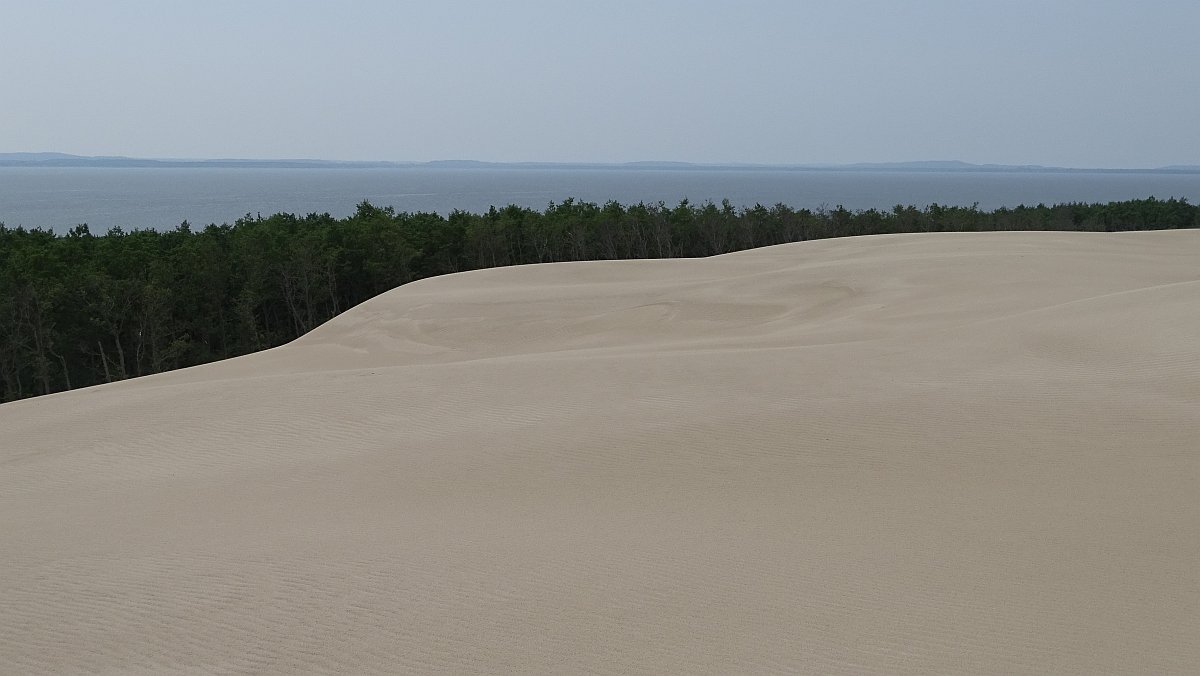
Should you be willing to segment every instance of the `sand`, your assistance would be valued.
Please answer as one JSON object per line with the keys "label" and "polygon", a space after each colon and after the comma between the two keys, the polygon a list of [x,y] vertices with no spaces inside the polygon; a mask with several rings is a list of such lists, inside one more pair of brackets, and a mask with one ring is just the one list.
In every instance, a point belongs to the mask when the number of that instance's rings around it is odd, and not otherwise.
{"label": "sand", "polygon": [[882,236],[800,243],[704,259],[557,264],[480,271],[426,280],[383,294],[284,347],[211,365],[0,406],[0,673],[441,673],[1194,674],[1200,666],[1200,231],[1117,234],[1011,233]]}

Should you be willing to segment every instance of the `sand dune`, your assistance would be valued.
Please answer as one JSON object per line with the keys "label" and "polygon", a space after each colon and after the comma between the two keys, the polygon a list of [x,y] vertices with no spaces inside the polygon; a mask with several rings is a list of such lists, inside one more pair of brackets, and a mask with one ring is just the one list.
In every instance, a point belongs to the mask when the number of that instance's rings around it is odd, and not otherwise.
{"label": "sand dune", "polygon": [[490,270],[426,280],[383,294],[285,347],[208,366],[0,406],[0,673],[451,673],[1194,674],[1200,662],[1200,231],[1117,234],[1009,233],[884,236],[801,243],[705,259],[561,264]]}

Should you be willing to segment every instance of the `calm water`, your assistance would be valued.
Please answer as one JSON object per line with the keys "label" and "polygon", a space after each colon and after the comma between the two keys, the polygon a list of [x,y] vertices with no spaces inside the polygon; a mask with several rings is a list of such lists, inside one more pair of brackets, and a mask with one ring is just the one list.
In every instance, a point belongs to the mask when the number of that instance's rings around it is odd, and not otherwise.
{"label": "calm water", "polygon": [[1200,174],[1031,173],[743,170],[439,168],[418,167],[394,169],[58,168],[0,168],[0,221],[9,226],[48,227],[61,231],[83,222],[99,233],[113,226],[171,228],[186,220],[195,225],[231,222],[247,214],[328,212],[339,217],[350,214],[362,199],[403,211],[481,211],[512,203],[539,209],[568,197],[595,202],[647,203],[730,199],[736,206],[783,203],[799,208],[844,206],[852,210],[873,208],[888,209],[897,204],[979,205],[983,209],[1029,204],[1079,201],[1098,202],[1150,197],[1179,197],[1200,203]]}

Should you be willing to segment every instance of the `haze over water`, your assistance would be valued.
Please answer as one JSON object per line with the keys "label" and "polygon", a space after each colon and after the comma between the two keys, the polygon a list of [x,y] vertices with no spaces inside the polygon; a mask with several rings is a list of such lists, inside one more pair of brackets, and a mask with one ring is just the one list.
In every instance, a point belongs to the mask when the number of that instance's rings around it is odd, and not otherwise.
{"label": "haze over water", "polygon": [[685,198],[695,203],[728,199],[736,206],[785,204],[797,208],[889,209],[898,204],[922,207],[932,204],[967,206],[977,203],[981,209],[1067,202],[1103,202],[1150,197],[1200,199],[1200,174],[1134,173],[841,171],[768,169],[653,169],[617,167],[597,169],[473,168],[416,167],[392,169],[70,168],[0,168],[0,222],[10,227],[45,227],[60,232],[85,222],[97,233],[116,226],[127,228],[172,228],[185,220],[195,226],[231,222],[247,214],[327,212],[337,217],[348,215],[362,199],[402,211],[448,213],[456,209],[475,212],[513,204],[539,209],[567,198],[600,203],[608,201],[676,204]]}

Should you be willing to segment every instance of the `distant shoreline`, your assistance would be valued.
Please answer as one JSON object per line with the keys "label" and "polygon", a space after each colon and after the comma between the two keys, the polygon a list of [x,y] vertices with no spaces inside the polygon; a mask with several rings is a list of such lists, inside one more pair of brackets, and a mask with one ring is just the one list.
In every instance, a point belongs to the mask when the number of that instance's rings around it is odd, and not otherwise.
{"label": "distant shoreline", "polygon": [[1154,168],[1080,168],[1025,165],[974,164],[956,161],[939,161],[838,164],[708,164],[683,162],[649,161],[617,163],[555,162],[490,162],[471,160],[441,160],[425,162],[365,161],[345,161],[309,159],[160,159],[113,156],[90,157],[56,153],[0,153],[0,167],[11,168],[171,168],[316,169],[522,169],[596,170],[734,171],[780,171],[946,173],[1069,173],[1092,174],[1200,174],[1200,165],[1176,165]]}

